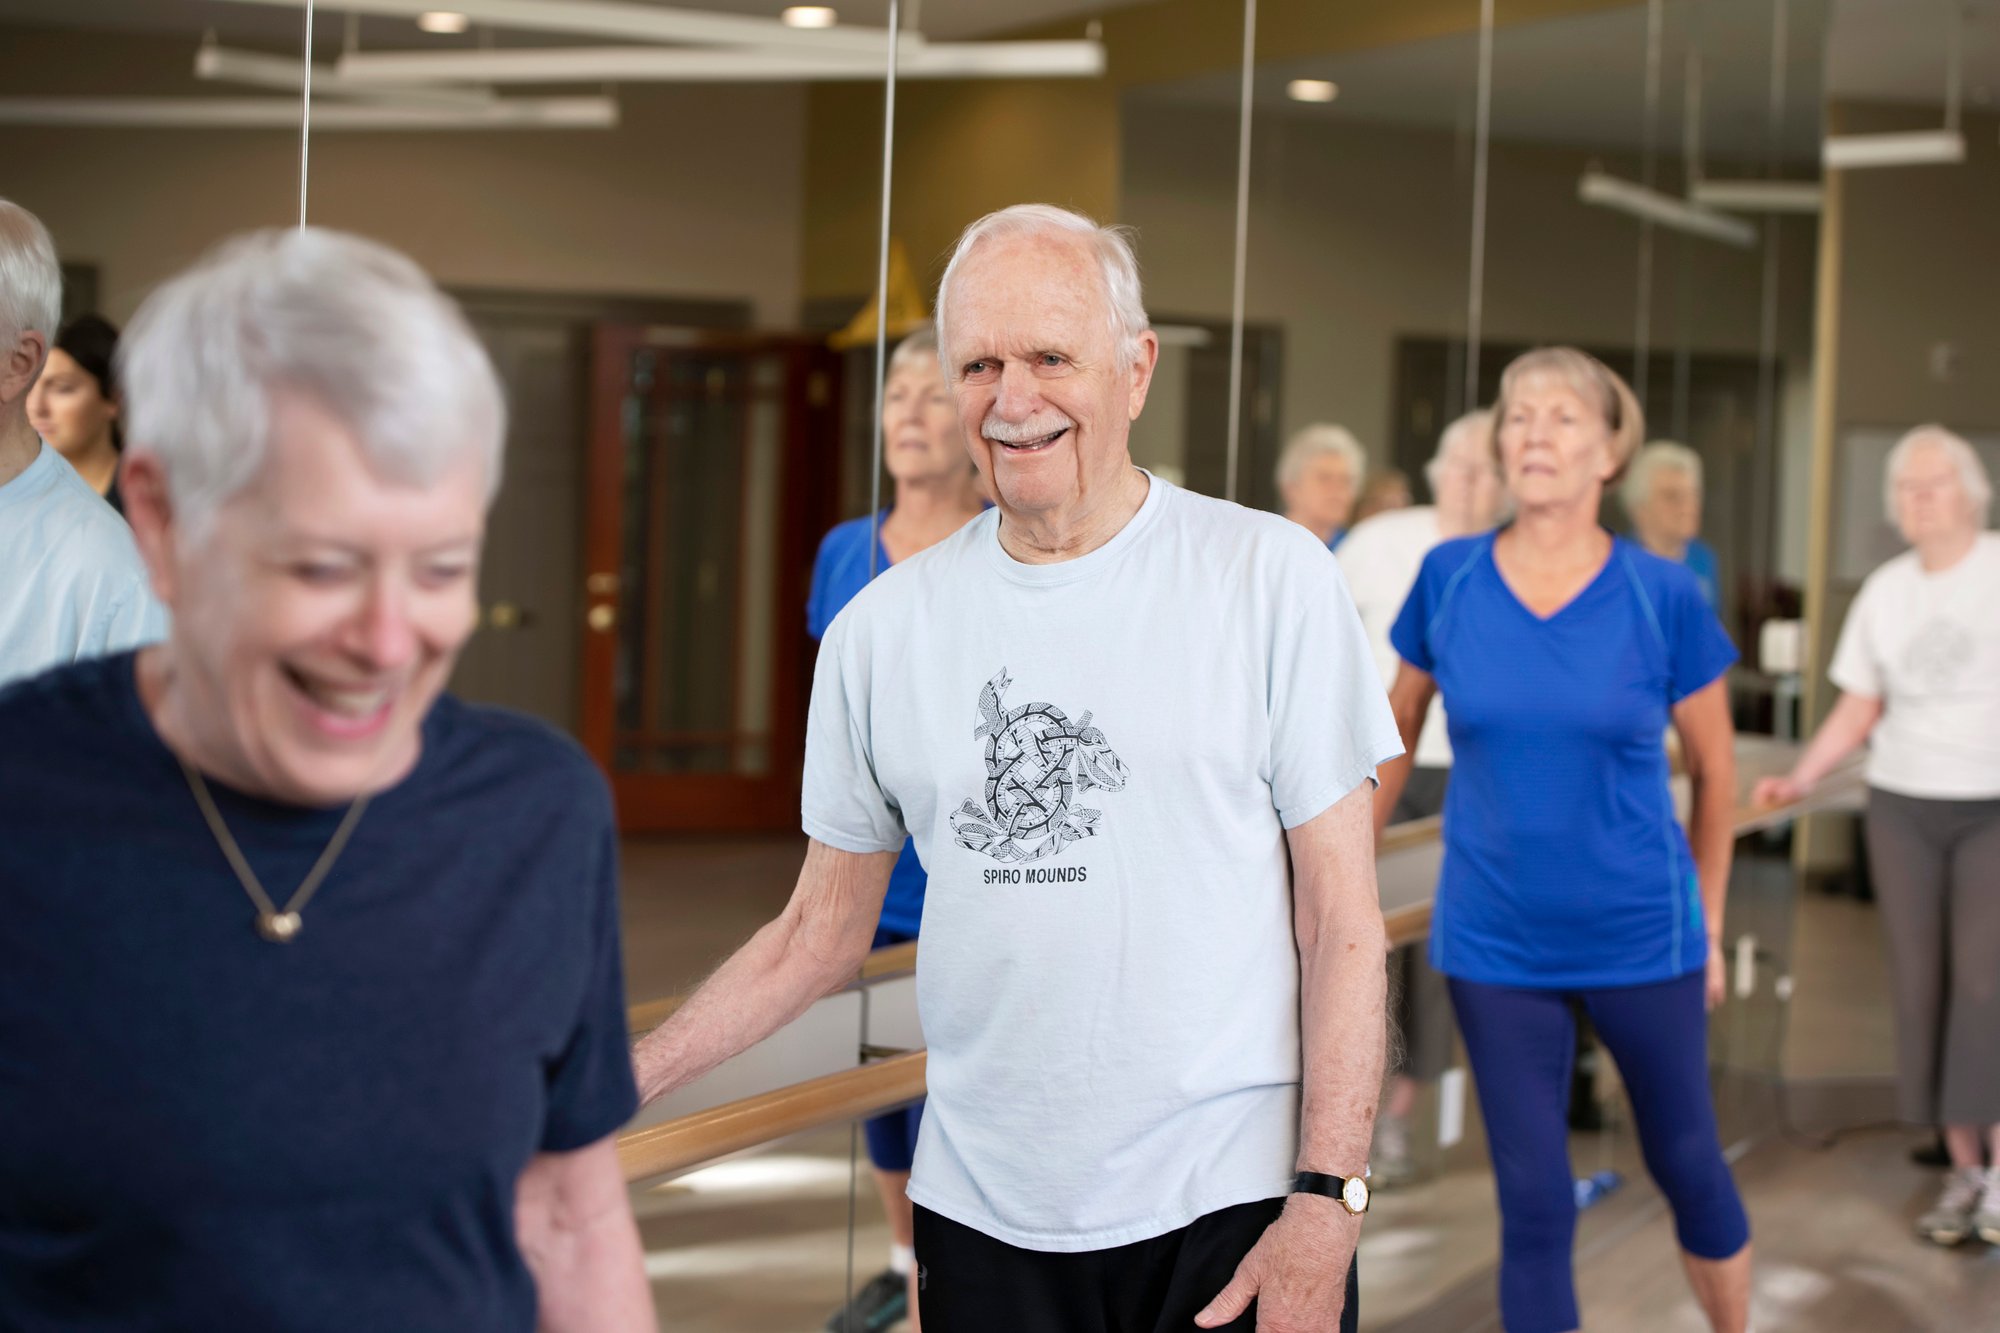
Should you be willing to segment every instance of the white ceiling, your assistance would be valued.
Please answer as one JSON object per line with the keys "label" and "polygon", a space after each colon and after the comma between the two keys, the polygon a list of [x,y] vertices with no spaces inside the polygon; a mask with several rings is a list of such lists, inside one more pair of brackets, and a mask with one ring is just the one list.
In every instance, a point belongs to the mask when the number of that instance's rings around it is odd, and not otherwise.
{"label": "white ceiling", "polygon": [[[0,22],[195,36],[212,27],[225,39],[270,44],[296,39],[302,31],[303,0],[298,0],[299,15],[266,6],[213,0],[0,0]],[[1080,27],[1085,17],[1143,0],[917,0],[902,0],[902,23],[937,39],[971,39],[1074,18]],[[362,24],[362,43],[375,47],[429,47],[441,49],[475,44],[479,37],[438,37],[422,33],[408,20],[369,18]],[[624,0],[628,3],[775,18],[787,0]],[[860,26],[886,25],[889,0],[833,0],[843,22]],[[346,25],[338,0],[320,0],[315,40],[337,40]],[[547,35],[501,32],[493,36],[502,45],[552,45]],[[439,0],[438,9],[451,9],[450,0]]]}
{"label": "white ceiling", "polygon": [[[1622,150],[1641,148],[1645,133],[1647,6],[1635,6],[1572,18],[1500,26],[1494,36],[1492,131],[1500,139]],[[1478,34],[1466,34],[1335,56],[1259,66],[1255,94],[1260,112],[1455,131],[1469,125],[1476,97]],[[1696,43],[1702,61],[1702,139],[1705,151],[1719,158],[1761,159],[1769,140],[1772,36],[1772,0],[1669,0],[1663,11],[1659,102],[1654,141],[1663,152],[1677,152],[1682,139],[1686,51]],[[1828,0],[1789,0],[1789,37],[1785,65],[1784,156],[1799,161],[1816,158],[1820,133],[1824,29]],[[1234,107],[1240,95],[1236,75],[1214,74],[1138,94]],[[1301,77],[1333,80],[1341,89],[1334,103],[1310,106],[1292,102],[1284,95],[1287,81]]]}

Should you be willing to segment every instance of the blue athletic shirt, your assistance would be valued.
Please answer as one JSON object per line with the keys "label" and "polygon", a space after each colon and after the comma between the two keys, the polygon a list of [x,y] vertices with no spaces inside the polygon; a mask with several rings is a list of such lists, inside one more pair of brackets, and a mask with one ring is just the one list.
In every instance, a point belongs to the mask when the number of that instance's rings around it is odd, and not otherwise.
{"label": "blue athletic shirt", "polygon": [[1607,564],[1576,598],[1545,621],[1530,613],[1504,582],[1493,559],[1494,533],[1443,542],[1429,553],[1390,636],[1401,657],[1435,677],[1444,702],[1455,763],[1444,811],[1445,850],[1430,938],[1432,964],[1448,975],[1486,984],[1549,988],[1637,985],[1672,979],[1705,964],[1706,938],[1693,857],[1672,805],[1664,740],[1672,705],[1719,678],[1737,654],[1689,570],[1617,537]]}
{"label": "blue athletic shirt", "polygon": [[[0,1327],[11,1333],[250,1333],[531,1333],[538,1297],[515,1238],[515,1182],[536,1152],[578,1150],[618,1130],[636,1107],[620,970],[615,826],[605,781],[573,743],[539,722],[441,697],[422,723],[423,753],[409,776],[373,799],[289,943],[271,944],[137,693],[132,653],[55,670],[0,691],[0,1256]],[[345,810],[302,809],[257,799],[210,783],[231,833],[273,898],[285,902],[323,851]]]}
{"label": "blue athletic shirt", "polygon": [[[822,639],[837,614],[870,582],[870,517],[865,515],[839,524],[828,532],[817,553],[807,607],[807,629],[815,640]],[[926,875],[912,840],[906,839],[893,871],[878,926],[877,943],[893,942],[889,937],[913,938],[919,933],[926,887]],[[875,573],[888,569],[890,562],[877,537]]]}
{"label": "blue athletic shirt", "polygon": [[1698,539],[1694,539],[1687,545],[1682,562],[1686,568],[1695,575],[1704,597],[1711,609],[1719,608],[1719,569],[1717,553],[1710,546]]}

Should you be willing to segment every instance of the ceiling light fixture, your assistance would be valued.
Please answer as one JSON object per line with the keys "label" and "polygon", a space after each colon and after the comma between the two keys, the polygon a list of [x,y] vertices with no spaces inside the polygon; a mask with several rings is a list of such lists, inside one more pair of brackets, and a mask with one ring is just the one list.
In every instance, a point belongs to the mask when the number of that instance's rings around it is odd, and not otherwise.
{"label": "ceiling light fixture", "polygon": [[1691,186],[1690,201],[1698,206],[1741,212],[1794,213],[1809,214],[1822,211],[1823,189],[1817,182],[1747,180],[1698,180]]}
{"label": "ceiling light fixture", "polygon": [[453,35],[465,33],[470,28],[470,19],[466,14],[453,11],[428,11],[419,15],[416,21],[418,28],[427,33],[442,35]]}
{"label": "ceiling light fixture", "polygon": [[1902,166],[1959,164],[1965,160],[1966,148],[1963,134],[1955,130],[1830,136],[1823,143],[1823,163],[1826,168],[1839,170]]}
{"label": "ceiling light fixture", "polygon": [[803,29],[824,29],[833,27],[837,22],[837,13],[832,7],[800,5],[785,8],[780,15],[781,21],[788,27]]}
{"label": "ceiling light fixture", "polygon": [[[492,50],[416,51],[361,51],[342,56],[336,67],[343,77],[357,82],[509,84],[627,82],[698,83],[803,80],[882,80],[880,60],[858,60],[838,50],[815,53],[771,48],[708,49],[631,45],[604,47],[507,48]],[[898,79],[1100,77],[1105,71],[1105,50],[1101,44],[1082,41],[1016,41],[931,43],[898,61]]]}
{"label": "ceiling light fixture", "polygon": [[1675,230],[1747,249],[1755,244],[1758,232],[1752,224],[1598,171],[1588,171],[1579,179],[1578,196],[1583,202],[1622,212]]}
{"label": "ceiling light fixture", "polygon": [[1338,95],[1338,85],[1330,81],[1310,79],[1293,79],[1286,85],[1287,96],[1294,101],[1309,103],[1331,103]]}
{"label": "ceiling light fixture", "polygon": [[[274,129],[298,133],[299,109],[297,98],[57,97],[0,97],[0,125],[201,129]],[[333,103],[313,108],[313,131],[539,130],[612,129],[619,124],[618,104],[606,96],[501,99],[479,107],[401,105],[391,102]]]}

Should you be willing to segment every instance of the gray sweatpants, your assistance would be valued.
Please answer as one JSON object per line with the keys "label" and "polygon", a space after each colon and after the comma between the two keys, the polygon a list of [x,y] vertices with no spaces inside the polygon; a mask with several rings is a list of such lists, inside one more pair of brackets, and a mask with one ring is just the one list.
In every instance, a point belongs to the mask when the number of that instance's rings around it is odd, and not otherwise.
{"label": "gray sweatpants", "polygon": [[1917,798],[1871,788],[1867,816],[1869,858],[1886,935],[1896,1006],[1900,1113],[1912,1123],[1935,1125],[2000,1125],[2000,799],[1956,800]]}

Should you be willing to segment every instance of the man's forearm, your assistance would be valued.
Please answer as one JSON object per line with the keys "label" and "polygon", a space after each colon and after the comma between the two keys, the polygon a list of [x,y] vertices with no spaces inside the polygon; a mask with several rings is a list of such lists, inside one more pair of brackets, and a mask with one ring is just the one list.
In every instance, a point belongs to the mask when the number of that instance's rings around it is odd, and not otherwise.
{"label": "man's forearm", "polygon": [[816,842],[810,845],[799,889],[785,911],[729,958],[668,1020],[638,1043],[633,1058],[642,1101],[647,1103],[704,1074],[800,1015],[815,1001],[851,979],[868,949],[894,853],[863,856],[841,853]]}
{"label": "man's forearm", "polygon": [[1380,908],[1370,825],[1372,791],[1365,784],[1293,834],[1295,932],[1301,971],[1302,1098],[1299,1168],[1338,1174],[1355,1174],[1366,1164],[1386,1053],[1386,940]]}
{"label": "man's forearm", "polygon": [[1299,1168],[1339,1174],[1358,1174],[1367,1162],[1386,1055],[1386,939],[1379,912],[1345,911],[1328,916],[1310,939],[1301,939],[1302,1106]]}

